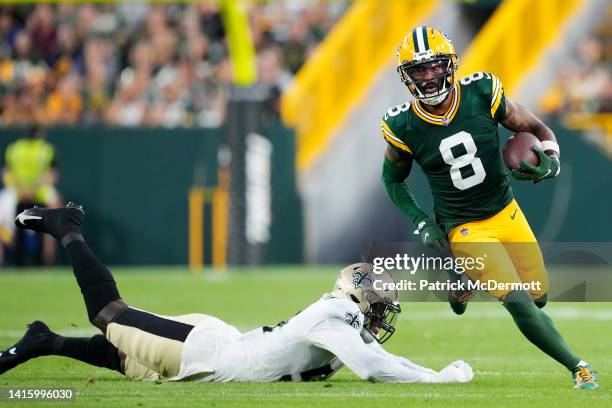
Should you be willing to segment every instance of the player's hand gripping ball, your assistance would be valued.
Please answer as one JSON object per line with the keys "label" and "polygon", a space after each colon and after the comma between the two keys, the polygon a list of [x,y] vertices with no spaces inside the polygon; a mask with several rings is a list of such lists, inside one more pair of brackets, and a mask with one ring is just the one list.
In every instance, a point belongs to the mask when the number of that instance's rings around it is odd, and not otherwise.
{"label": "player's hand gripping ball", "polygon": [[531,180],[535,183],[545,179],[555,177],[559,172],[559,163],[557,158],[546,155],[541,148],[541,143],[534,134],[524,132],[520,132],[511,137],[506,144],[503,153],[503,157],[507,166],[511,171],[513,177],[519,180]]}

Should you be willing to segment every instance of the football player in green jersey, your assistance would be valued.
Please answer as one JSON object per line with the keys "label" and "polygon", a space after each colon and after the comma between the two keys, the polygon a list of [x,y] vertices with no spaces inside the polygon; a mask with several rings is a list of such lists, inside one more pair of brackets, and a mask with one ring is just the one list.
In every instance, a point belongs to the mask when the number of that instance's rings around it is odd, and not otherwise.
{"label": "football player in green jersey", "polygon": [[[572,373],[575,388],[594,389],[598,387],[596,372],[570,349],[550,319],[541,309],[545,305],[548,288],[548,278],[540,249],[523,213],[514,199],[500,151],[498,123],[513,132],[532,132],[541,142],[541,148],[533,147],[540,160],[536,167],[521,162],[522,170],[511,172],[517,179],[537,182],[557,176],[560,172],[559,149],[554,133],[530,111],[506,97],[500,80],[491,73],[478,72],[456,81],[458,62],[452,42],[440,31],[431,27],[417,27],[404,38],[398,50],[398,74],[415,100],[387,110],[381,124],[381,132],[388,144],[384,160],[382,177],[387,193],[398,208],[414,222],[424,244],[439,250],[450,249],[453,254],[481,256],[486,252],[487,260],[484,270],[467,269],[466,273],[474,281],[486,282],[490,280],[502,283],[540,282],[539,286],[530,291],[506,289],[509,285],[489,290],[506,308],[525,337],[537,347],[567,368]],[[405,181],[410,172],[414,160],[420,165],[429,182],[434,200],[434,218],[430,217],[419,205]],[[450,299],[454,312],[463,313],[469,293],[459,298],[451,293]]]}

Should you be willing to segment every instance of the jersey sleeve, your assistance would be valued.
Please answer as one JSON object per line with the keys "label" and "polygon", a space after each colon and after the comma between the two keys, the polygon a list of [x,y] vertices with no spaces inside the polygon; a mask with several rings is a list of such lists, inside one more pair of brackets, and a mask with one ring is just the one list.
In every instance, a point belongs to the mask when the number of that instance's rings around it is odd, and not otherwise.
{"label": "jersey sleeve", "polygon": [[506,110],[505,95],[503,85],[500,79],[491,73],[483,72],[476,72],[461,79],[460,82],[464,85],[476,87],[478,93],[482,95],[486,102],[490,111],[490,116],[499,122],[504,119],[506,114]]}
{"label": "jersey sleeve", "polygon": [[397,356],[387,352],[379,343],[374,341],[368,344],[370,348],[379,353],[389,358],[393,359],[401,365],[408,368],[419,371],[431,374],[436,374],[436,371],[426,367],[424,367],[414,363],[408,359],[402,356]]}
{"label": "jersey sleeve", "polygon": [[410,148],[400,136],[399,131],[400,127],[398,123],[398,115],[407,111],[410,107],[410,103],[406,103],[391,108],[386,112],[381,121],[380,126],[381,135],[393,149],[406,153],[412,153]]}
{"label": "jersey sleeve", "polygon": [[324,307],[320,316],[320,320],[336,320],[345,321],[347,325],[358,331],[362,330],[364,317],[356,303],[355,303],[346,299],[331,297],[325,300]]}
{"label": "jersey sleeve", "polygon": [[362,379],[379,382],[398,383],[430,383],[443,382],[443,378],[437,373],[430,373],[408,367],[401,364],[395,359],[374,349],[370,346],[364,343],[356,329],[340,319],[331,318],[320,322],[310,330],[308,337],[313,346],[327,350],[333,354],[346,366]]}
{"label": "jersey sleeve", "polygon": [[492,79],[491,84],[491,88],[492,88],[490,101],[491,107],[491,116],[498,121],[500,121],[504,119],[506,115],[506,110],[505,95],[503,87],[501,80],[492,74],[491,75]]}

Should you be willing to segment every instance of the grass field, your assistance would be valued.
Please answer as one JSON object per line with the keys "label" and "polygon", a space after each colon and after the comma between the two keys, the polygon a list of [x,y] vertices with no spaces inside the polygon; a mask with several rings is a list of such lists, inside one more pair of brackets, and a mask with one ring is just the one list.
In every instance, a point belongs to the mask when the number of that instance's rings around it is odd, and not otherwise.
{"label": "grass field", "polygon": [[[47,357],[32,361],[0,377],[0,388],[17,387],[64,387],[77,389],[76,402],[54,403],[50,406],[151,407],[193,407],[264,406],[268,407],[359,406],[409,407],[425,405],[433,407],[523,407],[612,406],[612,397],[609,386],[612,363],[610,340],[612,333],[612,309],[609,303],[574,304],[570,303],[549,304],[546,308],[570,344],[599,371],[601,388],[595,392],[572,390],[570,376],[564,369],[524,340],[503,308],[498,303],[473,303],[463,317],[454,316],[445,303],[404,303],[396,335],[385,345],[389,351],[406,356],[416,362],[438,370],[455,359],[463,359],[473,365],[475,376],[471,383],[458,385],[427,385],[375,384],[362,381],[345,368],[327,383],[273,383],[269,384],[237,383],[220,384],[198,383],[144,383],[127,380],[119,374],[64,358]],[[220,278],[209,271],[200,276],[192,276],[183,269],[157,268],[116,269],[115,274],[122,295],[133,306],[165,314],[200,312],[217,316],[244,330],[275,323],[292,315],[329,290],[337,272],[335,268],[311,268],[232,271]],[[0,348],[5,348],[20,337],[26,323],[40,318],[61,334],[81,336],[96,334],[88,323],[80,293],[71,273],[64,269],[41,272],[0,272]],[[8,403],[0,401],[1,406],[27,406],[26,402]],[[45,403],[33,403],[39,407]]]}

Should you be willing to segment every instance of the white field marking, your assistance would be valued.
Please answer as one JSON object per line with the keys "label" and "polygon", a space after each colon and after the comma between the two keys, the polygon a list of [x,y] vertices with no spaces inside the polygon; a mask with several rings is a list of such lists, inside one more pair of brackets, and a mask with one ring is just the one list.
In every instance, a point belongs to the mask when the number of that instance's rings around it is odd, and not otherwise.
{"label": "white field marking", "polygon": [[[500,319],[506,319],[510,317],[507,311],[491,302],[492,309],[482,310],[470,310],[468,304],[468,309],[463,316],[455,316],[450,309],[446,310],[430,311],[411,311],[409,306],[403,307],[403,312],[399,315],[399,319],[404,320],[444,320],[459,319],[463,320]],[[559,308],[543,309],[551,318],[559,320],[585,320],[608,321],[612,321],[612,309],[582,309],[571,307],[561,307]]]}
{"label": "white field marking", "polygon": [[[423,397],[438,398],[450,398],[449,394],[445,393],[436,393],[426,392],[420,393],[416,392],[408,393],[404,392],[396,393],[382,393],[365,391],[359,392],[340,392],[331,391],[327,392],[300,392],[290,393],[292,392],[282,393],[275,392],[273,393],[241,393],[225,392],[215,393],[216,395],[229,397],[268,398],[272,397],[275,398],[302,397],[306,398],[319,397],[331,397],[335,398],[339,396],[346,397],[365,397],[369,398],[374,397],[405,398]],[[472,393],[468,394],[458,394],[454,393],[451,397],[467,397],[468,395],[471,397],[485,397],[487,394],[476,394]]]}
{"label": "white field marking", "polygon": [[[408,321],[449,320],[480,320],[485,319],[492,320],[509,318],[508,312],[494,302],[490,302],[491,309],[470,310],[469,307],[465,314],[461,316],[454,315],[450,309],[442,308],[441,310],[431,311],[410,310],[409,305],[404,308],[404,312],[399,315],[399,319]],[[549,316],[556,320],[577,320],[612,321],[612,309],[583,309],[572,307],[558,307],[560,308],[544,309]],[[55,332],[64,336],[80,337],[92,336],[101,332],[93,327],[68,327],[70,328],[51,329]],[[0,330],[0,337],[21,338],[26,331],[25,326],[23,329],[11,330]],[[233,326],[243,333],[255,329],[261,326],[253,326],[247,323]]]}
{"label": "white field marking", "polygon": [[[492,371],[474,371],[474,376],[511,376],[513,377],[518,376],[533,377],[537,377],[541,378],[543,373],[540,369],[539,371],[510,371],[506,372]],[[548,373],[552,374],[553,372],[551,371]]]}
{"label": "white field marking", "polygon": [[[300,392],[290,393],[291,392],[258,393],[252,392],[248,393],[240,392],[236,393],[232,392],[226,392],[215,390],[215,395],[223,397],[265,398],[286,398],[297,397],[301,398],[324,397],[330,398],[345,397],[362,397],[366,398],[377,397],[401,399],[418,397],[451,399],[450,398],[478,399],[491,397],[491,393],[477,393],[473,392],[465,393],[453,393],[452,395],[447,392],[438,393],[426,392],[372,392],[368,391],[358,392],[335,392],[335,391],[322,392]],[[508,399],[515,398],[523,398],[529,396],[524,393],[504,393],[503,397]],[[546,399],[555,399],[559,396],[555,394],[549,395],[540,395],[539,398]],[[404,386],[411,386],[416,388],[420,384],[403,384]],[[397,384],[399,386],[403,385]]]}

